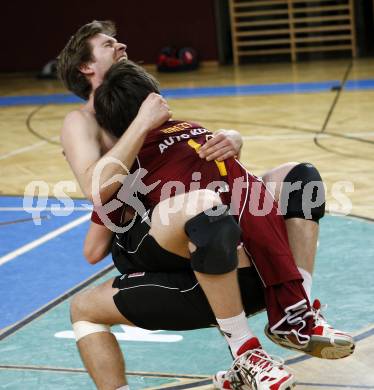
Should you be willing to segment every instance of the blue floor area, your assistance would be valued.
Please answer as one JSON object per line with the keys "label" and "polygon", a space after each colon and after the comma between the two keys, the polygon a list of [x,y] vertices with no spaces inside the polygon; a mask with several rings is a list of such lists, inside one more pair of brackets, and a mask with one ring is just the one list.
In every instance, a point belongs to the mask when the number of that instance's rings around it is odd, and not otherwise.
{"label": "blue floor area", "polygon": [[[341,82],[338,80],[330,80],[332,81],[314,82],[286,83],[279,83],[255,85],[233,85],[204,87],[176,88],[162,89],[161,93],[167,98],[177,99],[188,98],[194,98],[224,96],[261,95],[276,94],[314,93],[319,92],[328,92],[340,86]],[[83,100],[71,94],[43,94],[45,95],[13,96],[4,96],[0,97],[0,106],[36,105],[51,104],[62,104],[83,103]],[[353,91],[362,90],[374,90],[374,79],[364,79],[362,80],[349,80],[344,87],[345,90]]]}
{"label": "blue floor area", "polygon": [[[30,197],[26,198],[15,196],[1,196],[0,201],[0,234],[1,240],[0,253],[0,257],[48,233],[76,219],[89,211],[67,211],[65,216],[57,217],[58,211],[51,211],[50,208],[65,207],[60,201],[54,198],[45,198],[39,199],[38,203]],[[84,206],[91,207],[87,201],[83,200],[74,200],[73,207],[83,208]],[[39,225],[33,221],[33,217],[41,219]],[[30,210],[26,211],[22,210],[24,207],[33,209],[34,211]],[[36,208],[42,208],[42,211],[37,211]],[[18,212],[13,209],[20,209]]]}
{"label": "blue floor area", "polygon": [[352,332],[356,332],[374,323],[374,308],[373,304],[374,288],[372,281],[374,274],[374,222],[356,218],[337,216],[326,216],[320,223],[320,237],[313,280],[312,295],[319,298],[322,302],[328,304],[327,315],[334,325]]}
{"label": "blue floor area", "polygon": [[[107,266],[111,263],[111,259],[107,259],[95,266],[88,264],[83,257],[83,242],[89,222],[86,222],[22,254],[0,266],[0,329],[16,323],[32,313]],[[87,213],[87,211],[75,211],[67,216],[56,216],[45,210],[41,215],[48,216],[48,219],[42,219],[40,225],[36,225],[30,219],[31,215],[24,211],[0,211],[0,217],[0,259],[5,255],[63,226]],[[22,207],[22,197],[0,197],[0,207],[5,208]],[[54,199],[50,199],[46,207],[59,203]],[[75,206],[79,207],[88,202],[75,201]]]}

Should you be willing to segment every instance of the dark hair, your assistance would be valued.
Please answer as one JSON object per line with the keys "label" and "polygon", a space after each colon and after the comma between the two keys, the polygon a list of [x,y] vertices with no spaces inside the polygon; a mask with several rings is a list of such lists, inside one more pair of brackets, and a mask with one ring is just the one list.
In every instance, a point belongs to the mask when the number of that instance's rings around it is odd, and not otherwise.
{"label": "dark hair", "polygon": [[59,77],[67,88],[72,92],[87,101],[92,90],[92,85],[83,73],[79,69],[81,65],[93,61],[92,48],[89,42],[91,38],[100,33],[112,36],[116,35],[116,29],[114,23],[110,21],[97,21],[95,20],[90,23],[84,25],[71,37],[66,45],[57,58],[58,62],[57,67]]}
{"label": "dark hair", "polygon": [[112,65],[107,72],[101,85],[95,90],[94,105],[97,120],[100,126],[110,133],[118,138],[124,133],[136,116],[142,103],[151,92],[159,93],[159,82],[143,68],[129,60],[124,60]]}

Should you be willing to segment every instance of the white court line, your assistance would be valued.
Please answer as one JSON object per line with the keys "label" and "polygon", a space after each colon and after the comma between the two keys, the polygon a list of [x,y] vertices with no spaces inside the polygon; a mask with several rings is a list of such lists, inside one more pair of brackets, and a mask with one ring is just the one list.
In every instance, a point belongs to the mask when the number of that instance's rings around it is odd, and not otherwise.
{"label": "white court line", "polygon": [[9,212],[20,211],[30,212],[39,211],[48,211],[52,212],[56,211],[59,212],[72,211],[70,212],[77,211],[92,211],[94,206],[90,205],[84,205],[81,207],[44,207],[46,208],[40,207],[0,207],[0,211],[11,211]]}
{"label": "white court line", "polygon": [[[308,134],[291,134],[269,135],[262,135],[244,136],[241,137],[245,140],[279,140],[286,139],[284,140],[299,139],[312,139],[318,134],[318,138],[331,138],[335,135],[313,133]],[[347,133],[343,133],[340,135],[350,137],[369,136],[374,136],[374,132],[359,132],[355,133],[349,132]]]}
{"label": "white court line", "polygon": [[[4,160],[5,159],[13,156],[19,154],[38,148],[49,143],[46,141],[41,141],[34,144],[29,145],[21,148],[16,149],[10,152],[0,155],[0,160]],[[59,139],[59,136],[56,136],[51,138],[52,141]]]}
{"label": "white court line", "polygon": [[0,257],[0,266],[1,266],[19,256],[33,249],[54,238],[62,234],[67,231],[72,229],[81,224],[87,221],[92,217],[90,213],[83,216],[49,233],[11,252],[4,256]]}

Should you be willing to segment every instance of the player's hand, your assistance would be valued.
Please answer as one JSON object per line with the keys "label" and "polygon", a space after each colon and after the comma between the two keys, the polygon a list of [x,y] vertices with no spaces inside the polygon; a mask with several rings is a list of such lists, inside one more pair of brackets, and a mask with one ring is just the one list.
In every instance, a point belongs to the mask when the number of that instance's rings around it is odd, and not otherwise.
{"label": "player's hand", "polygon": [[167,102],[161,95],[154,93],[150,93],[146,99],[143,102],[140,108],[137,116],[135,120],[139,122],[145,131],[149,131],[160,126],[172,117],[172,113]]}
{"label": "player's hand", "polygon": [[242,146],[243,142],[241,135],[235,130],[226,130],[222,129],[214,133],[213,137],[208,140],[199,150],[199,157],[207,160],[208,161],[215,160],[222,161],[231,157],[238,157]]}

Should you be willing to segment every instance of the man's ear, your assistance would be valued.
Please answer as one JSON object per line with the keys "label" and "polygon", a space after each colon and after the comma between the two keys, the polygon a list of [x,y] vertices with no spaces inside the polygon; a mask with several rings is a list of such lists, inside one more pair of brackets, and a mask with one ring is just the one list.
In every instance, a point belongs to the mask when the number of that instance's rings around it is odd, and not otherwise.
{"label": "man's ear", "polygon": [[79,69],[83,74],[88,75],[92,75],[94,72],[90,63],[86,63],[81,65],[80,64]]}

